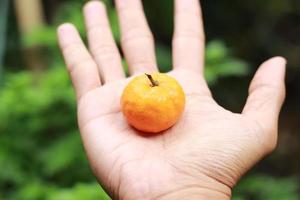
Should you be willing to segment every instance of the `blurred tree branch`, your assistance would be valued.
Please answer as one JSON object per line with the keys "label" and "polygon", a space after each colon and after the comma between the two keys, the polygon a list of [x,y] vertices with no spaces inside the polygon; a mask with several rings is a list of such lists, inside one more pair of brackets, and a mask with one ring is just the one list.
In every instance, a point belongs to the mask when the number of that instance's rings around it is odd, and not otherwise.
{"label": "blurred tree branch", "polygon": [[4,0],[0,1],[0,79],[2,75],[3,61],[5,47],[6,35],[6,27],[8,10],[9,4],[9,0]]}
{"label": "blurred tree branch", "polygon": [[[21,32],[23,42],[25,38],[37,29],[44,26],[45,25],[44,18],[44,12],[42,6],[42,1],[40,0],[14,0],[17,19],[20,30]],[[24,52],[25,59],[27,63],[26,63],[29,68],[34,71],[40,71],[44,68],[43,66],[45,65],[42,59],[42,55],[38,46],[34,46],[30,48],[26,47],[23,52]]]}

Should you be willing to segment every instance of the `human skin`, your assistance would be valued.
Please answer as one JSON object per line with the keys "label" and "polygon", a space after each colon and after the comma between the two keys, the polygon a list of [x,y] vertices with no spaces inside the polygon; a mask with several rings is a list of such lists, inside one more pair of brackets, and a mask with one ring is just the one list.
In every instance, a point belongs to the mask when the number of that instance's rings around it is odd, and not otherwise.
{"label": "human skin", "polygon": [[[58,38],[77,96],[78,122],[83,142],[92,170],[99,181],[113,199],[128,200],[153,200],[200,199],[226,200],[231,198],[231,190],[240,178],[245,173],[256,163],[276,147],[278,118],[285,94],[284,78],[286,62],[284,58],[276,57],[268,60],[261,65],[255,75],[249,88],[249,94],[244,108],[241,113],[234,113],[219,106],[214,100],[203,76],[204,64],[204,46],[205,41],[199,0],[175,0],[175,28],[173,42],[173,70],[167,74],[176,78],[182,86],[186,94],[186,107],[183,115],[176,125],[161,134],[149,136],[137,131],[129,126],[121,112],[120,103],[120,97],[124,88],[130,79],[125,77],[122,67],[120,54],[112,36],[104,4],[98,1],[92,1],[87,3],[84,8],[84,13],[89,45],[89,51],[84,45],[75,27],[68,23],[61,25],[58,29]],[[121,35],[121,45],[132,76],[142,73],[150,73],[158,70],[156,62],[153,38],[146,21],[140,0],[115,0],[120,21]]]}

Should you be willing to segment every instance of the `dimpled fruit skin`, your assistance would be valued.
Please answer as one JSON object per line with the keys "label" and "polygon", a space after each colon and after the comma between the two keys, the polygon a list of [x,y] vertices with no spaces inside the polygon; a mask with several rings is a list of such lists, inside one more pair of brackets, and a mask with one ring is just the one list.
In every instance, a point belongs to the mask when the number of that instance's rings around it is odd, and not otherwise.
{"label": "dimpled fruit skin", "polygon": [[179,83],[173,78],[165,74],[159,73],[150,74],[154,80],[158,82],[158,86],[153,87],[150,81],[146,75],[142,75],[138,76],[131,80],[124,90],[121,99],[121,103],[122,111],[126,118],[129,124],[136,128],[137,130],[148,133],[157,133],[165,130],[169,128],[175,124],[180,117],[184,110],[185,102],[185,95],[183,90]]}

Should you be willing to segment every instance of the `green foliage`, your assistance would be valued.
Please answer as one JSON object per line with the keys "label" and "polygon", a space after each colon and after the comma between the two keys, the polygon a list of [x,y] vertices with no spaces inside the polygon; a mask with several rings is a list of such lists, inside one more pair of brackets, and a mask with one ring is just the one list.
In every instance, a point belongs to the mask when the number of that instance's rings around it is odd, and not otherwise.
{"label": "green foliage", "polygon": [[41,200],[39,199],[48,200],[83,200],[81,199],[88,200],[110,200],[110,197],[100,188],[98,183],[94,182],[88,183],[81,183],[77,184],[72,187],[68,188],[58,187],[54,185],[50,185],[38,181],[34,182],[31,182],[23,187],[16,193],[13,194],[11,199],[30,200]]}
{"label": "green foliage", "polygon": [[0,90],[0,168],[5,170],[0,170],[0,193],[4,194],[5,199],[53,199],[60,197],[59,199],[73,199],[74,195],[81,199],[99,199],[104,193],[100,189],[96,189],[96,184],[91,183],[95,181],[90,171],[82,146],[76,123],[76,108],[74,98],[74,94],[67,74],[64,68],[55,68],[43,74],[35,74],[28,72],[21,72],[17,74],[7,75],[4,87]]}
{"label": "green foliage", "polygon": [[211,84],[215,84],[218,78],[222,77],[231,76],[240,76],[247,75],[249,71],[248,64],[240,59],[232,57],[228,49],[224,44],[223,42],[216,40],[209,43],[206,48],[206,57],[205,55],[206,63],[206,67],[205,76],[207,81]]}
{"label": "green foliage", "polygon": [[300,199],[299,189],[299,184],[296,179],[288,178],[276,178],[264,175],[255,175],[249,176],[244,178],[234,191],[233,200],[247,200],[251,199],[260,200],[296,200]]}
{"label": "green foliage", "polygon": [[81,199],[88,200],[99,200],[97,199],[104,200],[110,200],[110,199],[101,188],[100,192],[99,189],[99,184],[95,183],[90,183],[92,184],[78,184],[72,188],[70,188],[59,190],[59,191],[49,195],[49,199],[48,197],[47,200],[83,200]]}
{"label": "green foliage", "polygon": [[[56,30],[58,25],[66,22],[74,24],[84,39],[86,38],[86,35],[84,21],[82,14],[82,3],[74,1],[75,2],[68,2],[62,5],[54,19],[55,23],[51,25],[40,27],[34,30],[28,35],[24,39],[24,45],[28,47],[37,46],[42,46],[50,48],[55,48],[54,51],[57,51],[57,43]],[[106,3],[108,11],[108,15],[110,22],[111,28],[116,42],[119,42],[120,38],[120,34],[118,21],[118,17],[116,11],[112,6],[112,2],[108,1]]]}

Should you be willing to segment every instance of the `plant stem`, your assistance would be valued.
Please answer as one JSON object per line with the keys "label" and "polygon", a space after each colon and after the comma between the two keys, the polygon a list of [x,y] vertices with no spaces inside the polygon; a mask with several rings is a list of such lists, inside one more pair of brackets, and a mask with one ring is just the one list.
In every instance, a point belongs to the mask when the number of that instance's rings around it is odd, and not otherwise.
{"label": "plant stem", "polygon": [[147,76],[151,83],[151,87],[159,86],[159,82],[154,80],[152,76],[149,74],[145,73],[146,77]]}

